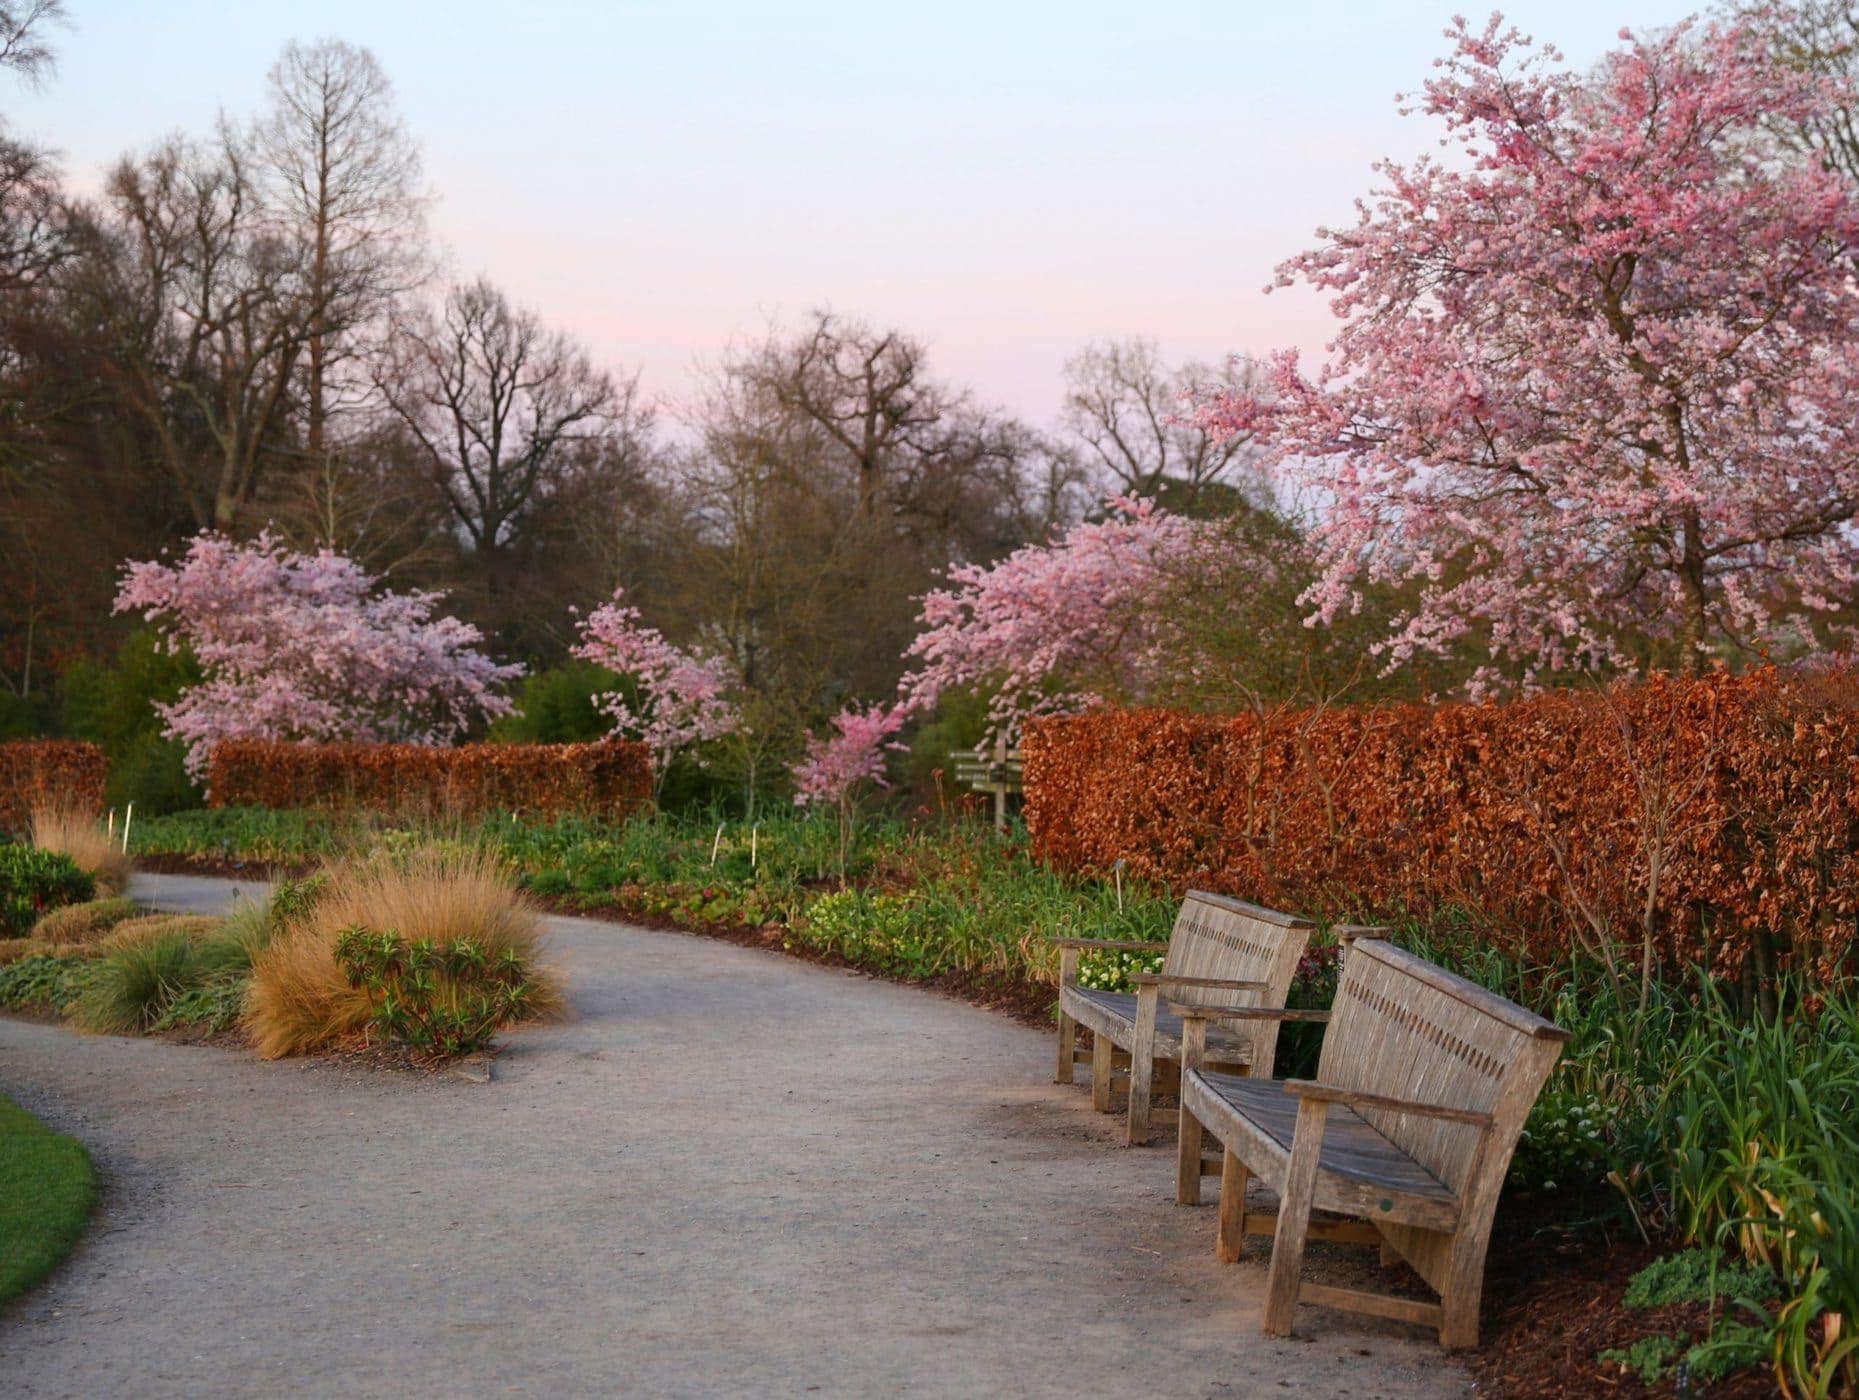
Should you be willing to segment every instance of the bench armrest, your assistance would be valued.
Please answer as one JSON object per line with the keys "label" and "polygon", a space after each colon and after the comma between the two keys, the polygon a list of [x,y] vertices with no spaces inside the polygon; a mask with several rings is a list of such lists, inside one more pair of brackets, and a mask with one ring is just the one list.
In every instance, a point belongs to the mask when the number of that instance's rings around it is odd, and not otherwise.
{"label": "bench armrest", "polygon": [[1180,976],[1160,973],[1156,974],[1132,974],[1129,980],[1136,985],[1158,985],[1164,987],[1181,987],[1232,990],[1264,990],[1269,984],[1262,981]]}
{"label": "bench armrest", "polygon": [[1170,1010],[1185,1021],[1191,1019],[1280,1021],[1327,1022],[1332,1014],[1326,1009],[1222,1006],[1197,1006],[1170,1002]]}
{"label": "bench armrest", "polygon": [[1486,1129],[1494,1125],[1492,1115],[1478,1111],[1413,1101],[1304,1080],[1285,1080],[1283,1086],[1286,1092],[1296,1097],[1346,1105],[1371,1107],[1402,1113],[1464,1123]]}
{"label": "bench armrest", "polygon": [[1143,951],[1152,950],[1165,953],[1168,946],[1165,942],[1122,940],[1105,940],[1074,938],[1055,938],[1047,941],[1055,948],[1106,951]]}
{"label": "bench armrest", "polygon": [[1359,938],[1380,938],[1392,931],[1388,925],[1342,924],[1332,927],[1331,934],[1340,942],[1347,943]]}

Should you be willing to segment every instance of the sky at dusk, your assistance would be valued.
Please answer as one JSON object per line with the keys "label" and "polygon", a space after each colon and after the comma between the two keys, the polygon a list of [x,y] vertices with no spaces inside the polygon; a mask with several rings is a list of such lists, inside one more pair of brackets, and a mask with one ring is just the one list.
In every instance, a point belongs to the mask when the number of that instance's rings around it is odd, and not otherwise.
{"label": "sky at dusk", "polygon": [[[271,3],[267,0],[68,0],[76,25],[60,37],[60,70],[41,94],[7,93],[4,110],[22,132],[56,148],[81,189],[114,157],[171,130],[207,131],[220,109],[242,117],[262,102],[264,74],[285,40],[330,34],[372,48],[394,80],[403,117],[424,148],[434,231],[460,275],[483,271],[675,406],[699,361],[817,305],[906,328],[928,341],[937,372],[1041,423],[1057,410],[1062,362],[1089,337],[1147,333],[1173,358],[1323,345],[1328,312],[1307,294],[1261,292],[1277,261],[1309,244],[1318,224],[1347,222],[1379,156],[1419,154],[1437,135],[1418,118],[1401,118],[1393,97],[1425,81],[1452,3],[1185,4],[650,4],[595,0]],[[1696,8],[1663,0],[1532,0],[1505,13],[1582,64],[1609,47],[1622,24],[1665,26]]]}

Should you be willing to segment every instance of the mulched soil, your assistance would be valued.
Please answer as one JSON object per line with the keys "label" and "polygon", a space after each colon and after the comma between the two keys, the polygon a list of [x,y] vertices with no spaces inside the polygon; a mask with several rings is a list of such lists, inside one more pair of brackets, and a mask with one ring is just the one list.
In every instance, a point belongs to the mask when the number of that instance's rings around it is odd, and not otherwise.
{"label": "mulched soil", "polygon": [[[1592,1227],[1575,1231],[1557,1222],[1568,1218],[1567,1202],[1506,1202],[1500,1208],[1488,1259],[1480,1350],[1463,1357],[1483,1393],[1512,1400],[1577,1400],[1683,1396],[1697,1400],[1757,1400],[1781,1393],[1767,1370],[1748,1371],[1708,1386],[1692,1382],[1682,1393],[1669,1378],[1649,1388],[1619,1366],[1597,1360],[1603,1349],[1624,1348],[1650,1334],[1684,1332],[1698,1339],[1708,1330],[1707,1308],[1699,1303],[1648,1310],[1627,1309],[1620,1300],[1631,1277],[1660,1253],[1637,1240],[1609,1239]],[[1005,1015],[1039,1030],[1053,1027],[1053,989],[1024,979],[951,972],[927,981],[885,975],[837,955],[796,943],[781,924],[694,927],[618,904],[530,895],[540,907],[568,916],[621,919],[635,925],[772,951],[881,980],[908,983]],[[165,855],[137,857],[138,868],[151,872],[268,879],[305,876],[315,865]],[[428,1074],[440,1071],[403,1051],[361,1042],[333,1051],[331,1057],[355,1067]],[[206,1038],[215,1043],[242,1044],[237,1030]],[[1373,1286],[1391,1289],[1386,1277]]]}
{"label": "mulched soil", "polygon": [[1625,1307],[1621,1300],[1630,1278],[1663,1252],[1635,1239],[1608,1239],[1595,1228],[1573,1229],[1557,1223],[1550,1212],[1567,1218],[1567,1202],[1505,1201],[1500,1208],[1488,1257],[1481,1349],[1465,1358],[1482,1390],[1497,1396],[1552,1400],[1586,1400],[1590,1397],[1695,1397],[1699,1400],[1752,1400],[1781,1393],[1767,1370],[1749,1370],[1710,1385],[1693,1382],[1681,1393],[1671,1377],[1649,1387],[1618,1365],[1597,1360],[1601,1350],[1628,1347],[1645,1336],[1683,1332],[1698,1341],[1709,1329],[1708,1309],[1701,1303],[1642,1310]]}

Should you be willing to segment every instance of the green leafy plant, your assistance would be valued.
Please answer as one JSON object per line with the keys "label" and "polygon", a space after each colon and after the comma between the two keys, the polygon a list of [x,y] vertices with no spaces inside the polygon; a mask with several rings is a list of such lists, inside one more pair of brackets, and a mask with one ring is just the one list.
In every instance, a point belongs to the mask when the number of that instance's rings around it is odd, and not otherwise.
{"label": "green leafy plant", "polygon": [[0,967],[0,1006],[18,1010],[50,1010],[62,1012],[76,1002],[83,993],[92,971],[92,960],[80,954],[66,955],[47,953],[18,959]]}
{"label": "green leafy plant", "polygon": [[1668,1371],[1684,1344],[1681,1337],[1664,1334],[1656,1334],[1635,1340],[1629,1347],[1605,1349],[1598,1354],[1598,1361],[1619,1365],[1644,1385],[1653,1385]]}
{"label": "green leafy plant", "polygon": [[502,1024],[522,1017],[534,996],[523,957],[512,947],[492,955],[480,944],[464,938],[445,945],[428,940],[409,940],[392,930],[377,932],[353,925],[339,934],[335,954],[351,986],[365,992],[372,1009],[373,1024],[392,1042],[437,1059],[456,1058],[486,1049]]}

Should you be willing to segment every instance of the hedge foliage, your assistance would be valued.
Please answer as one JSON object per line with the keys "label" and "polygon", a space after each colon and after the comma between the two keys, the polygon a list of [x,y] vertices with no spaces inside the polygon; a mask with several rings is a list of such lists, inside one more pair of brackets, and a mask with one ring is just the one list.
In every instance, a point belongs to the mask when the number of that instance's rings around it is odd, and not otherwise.
{"label": "hedge foliage", "polygon": [[649,800],[652,790],[649,754],[644,745],[622,739],[595,743],[534,745],[484,744],[448,748],[403,744],[347,744],[319,745],[253,741],[221,742],[212,752],[208,783],[211,805],[272,808],[351,807],[391,814],[466,817],[489,811],[624,817]]}
{"label": "hedge foliage", "polygon": [[1720,974],[1765,979],[1790,958],[1819,978],[1851,964],[1859,904],[1859,681],[1848,669],[1785,674],[1769,668],[1749,674],[1544,693],[1511,703],[1284,708],[1226,718],[1153,711],[1108,711],[1035,723],[1025,741],[1026,816],[1038,852],[1066,869],[1107,871],[1121,858],[1135,876],[1211,888],[1301,911],[1364,918],[1457,911],[1506,952],[1540,959],[1578,950],[1675,967],[1702,960]]}
{"label": "hedge foliage", "polygon": [[64,740],[25,740],[0,743],[0,832],[25,834],[34,808],[49,805],[63,805],[102,812],[109,765],[103,750],[94,744]]}

